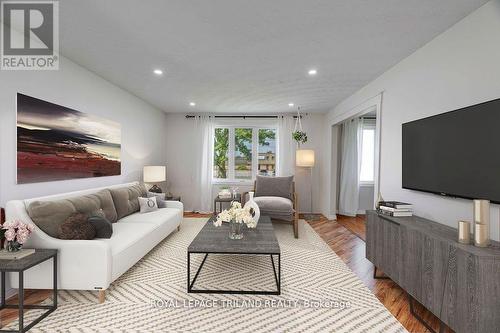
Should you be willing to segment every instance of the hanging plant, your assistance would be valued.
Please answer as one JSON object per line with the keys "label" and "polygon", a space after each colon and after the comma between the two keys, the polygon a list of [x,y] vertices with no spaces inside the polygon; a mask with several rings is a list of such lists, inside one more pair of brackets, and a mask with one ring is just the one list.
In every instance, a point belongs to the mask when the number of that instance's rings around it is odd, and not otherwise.
{"label": "hanging plant", "polygon": [[292,137],[297,143],[298,147],[300,147],[300,144],[303,144],[307,142],[307,133],[303,131],[302,126],[301,119],[300,108],[299,106],[297,113],[296,121],[294,130],[292,133]]}
{"label": "hanging plant", "polygon": [[292,132],[292,137],[299,145],[302,144],[306,143],[308,139],[307,134],[307,133],[300,130],[299,130]]}

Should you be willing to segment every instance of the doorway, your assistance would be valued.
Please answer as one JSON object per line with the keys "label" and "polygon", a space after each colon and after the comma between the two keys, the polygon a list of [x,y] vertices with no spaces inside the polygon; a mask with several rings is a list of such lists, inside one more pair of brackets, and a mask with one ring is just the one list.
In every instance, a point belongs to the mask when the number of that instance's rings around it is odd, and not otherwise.
{"label": "doorway", "polygon": [[354,115],[337,123],[332,126],[332,185],[334,185],[331,206],[335,208],[335,213],[342,216],[355,217],[364,217],[367,210],[374,209],[379,191],[380,141],[380,112],[379,103],[362,109]]}

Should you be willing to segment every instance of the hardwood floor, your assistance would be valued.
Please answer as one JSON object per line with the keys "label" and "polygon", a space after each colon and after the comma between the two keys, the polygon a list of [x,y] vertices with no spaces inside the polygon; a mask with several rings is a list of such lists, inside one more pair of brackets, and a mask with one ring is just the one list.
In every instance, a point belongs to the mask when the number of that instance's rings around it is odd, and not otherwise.
{"label": "hardwood floor", "polygon": [[[430,332],[411,315],[406,294],[398,285],[390,280],[379,280],[373,278],[373,266],[365,257],[365,220],[363,215],[353,218],[338,215],[338,221],[331,221],[322,216],[319,220],[307,221],[322,238],[377,297],[384,305],[402,324],[410,332]],[[26,292],[25,304],[35,304],[41,302],[50,296],[50,291],[40,290],[35,291],[31,290]],[[438,332],[439,320],[423,307],[418,305],[415,310]],[[3,325],[17,319],[17,310],[5,309],[0,312],[0,321]],[[209,217],[209,214],[185,213],[185,217]],[[7,301],[12,304],[18,300],[16,296]],[[377,274],[383,274],[379,270]],[[452,332],[450,329],[444,332]]]}

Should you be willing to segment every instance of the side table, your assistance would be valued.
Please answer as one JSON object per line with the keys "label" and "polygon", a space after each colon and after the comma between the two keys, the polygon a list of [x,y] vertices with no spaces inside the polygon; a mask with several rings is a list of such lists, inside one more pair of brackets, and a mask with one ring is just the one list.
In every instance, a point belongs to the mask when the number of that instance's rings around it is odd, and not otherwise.
{"label": "side table", "polygon": [[[36,249],[34,253],[21,259],[13,260],[0,260],[1,284],[1,297],[0,310],[6,308],[17,308],[19,311],[19,327],[17,331],[7,330],[0,330],[0,332],[18,332],[22,333],[27,331],[30,329],[51,313],[57,309],[57,256],[58,250],[54,249]],[[53,305],[24,305],[24,271],[45,261],[52,258],[53,262]],[[18,272],[19,276],[18,304],[6,304],[5,295],[5,282],[6,272]],[[26,326],[24,326],[24,309],[41,309],[48,310]]]}
{"label": "side table", "polygon": [[220,208],[219,212],[222,211],[222,204],[227,202],[228,203],[232,202],[233,201],[237,201],[241,203],[241,200],[242,198],[240,193],[236,194],[236,198],[232,197],[228,198],[222,198],[218,196],[214,199],[214,214],[216,214],[218,213],[217,208],[217,203],[219,203],[219,208]]}
{"label": "side table", "polygon": [[179,196],[175,196],[175,195],[173,196],[167,196],[166,195],[165,200],[172,201],[179,201],[179,202],[181,201],[181,197]]}

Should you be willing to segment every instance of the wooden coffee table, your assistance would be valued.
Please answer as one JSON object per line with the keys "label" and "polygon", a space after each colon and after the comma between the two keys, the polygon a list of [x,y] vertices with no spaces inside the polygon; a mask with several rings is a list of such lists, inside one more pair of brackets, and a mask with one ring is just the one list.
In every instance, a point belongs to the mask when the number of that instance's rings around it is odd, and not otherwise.
{"label": "wooden coffee table", "polygon": [[[229,239],[229,223],[223,223],[221,227],[216,227],[212,224],[215,217],[211,217],[189,246],[187,252],[187,287],[188,293],[240,294],[248,294],[279,295],[281,291],[281,253],[279,244],[275,235],[271,219],[267,216],[261,216],[256,229],[249,229],[245,227],[243,239],[237,240]],[[272,264],[274,276],[276,283],[276,290],[232,290],[218,289],[214,290],[200,289],[195,289],[194,285],[198,277],[209,254],[212,255],[256,255],[269,256]],[[191,254],[205,254],[202,262],[196,272],[191,282]],[[277,266],[275,263],[275,257],[277,260]]]}

